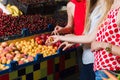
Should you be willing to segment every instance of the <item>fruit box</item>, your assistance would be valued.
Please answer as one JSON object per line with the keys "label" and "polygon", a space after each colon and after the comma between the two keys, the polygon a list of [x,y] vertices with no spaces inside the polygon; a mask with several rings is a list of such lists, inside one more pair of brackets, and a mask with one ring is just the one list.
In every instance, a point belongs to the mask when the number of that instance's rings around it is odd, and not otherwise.
{"label": "fruit box", "polygon": [[40,3],[42,2],[38,3],[30,4],[22,3],[17,0],[9,0],[8,3],[16,6],[25,14],[39,14],[37,13],[44,14],[48,14],[53,13],[56,9],[56,5],[52,3],[49,4],[48,2]]}
{"label": "fruit box", "polygon": [[21,32],[21,34],[18,34],[10,36],[4,37],[0,37],[0,42],[8,41],[9,40],[13,40],[18,38],[22,38],[34,35],[46,32],[51,32],[54,28],[55,27],[51,24],[48,24],[47,28],[43,30],[36,31],[31,33],[30,32],[27,28],[23,28]]}
{"label": "fruit box", "polygon": [[63,79],[67,77],[70,77],[70,75],[77,73],[76,58],[76,49],[74,49],[76,48],[72,49],[62,52],[64,51],[58,50],[57,54],[43,58],[43,56],[42,55],[38,55],[36,56],[34,61],[30,62],[20,65],[18,65],[16,61],[11,62],[10,64],[10,68],[8,70],[0,71],[0,80],[59,80],[60,78]]}

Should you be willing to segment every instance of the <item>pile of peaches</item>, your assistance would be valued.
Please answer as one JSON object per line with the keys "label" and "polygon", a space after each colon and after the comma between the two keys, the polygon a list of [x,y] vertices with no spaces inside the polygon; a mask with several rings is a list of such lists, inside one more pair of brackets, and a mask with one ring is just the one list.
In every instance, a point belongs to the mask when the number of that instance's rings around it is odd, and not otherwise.
{"label": "pile of peaches", "polygon": [[4,65],[10,64],[11,61],[17,61],[19,65],[29,62],[33,61],[37,54],[43,54],[43,57],[51,56],[56,54],[58,48],[58,44],[60,44],[60,42],[57,42],[56,45],[52,46],[54,45],[45,45],[45,41],[49,35],[50,34],[43,35],[45,34],[41,34],[41,35],[35,37],[35,38],[27,40],[23,40],[11,43],[3,42],[0,44],[0,70],[3,70],[8,68],[10,67]]}

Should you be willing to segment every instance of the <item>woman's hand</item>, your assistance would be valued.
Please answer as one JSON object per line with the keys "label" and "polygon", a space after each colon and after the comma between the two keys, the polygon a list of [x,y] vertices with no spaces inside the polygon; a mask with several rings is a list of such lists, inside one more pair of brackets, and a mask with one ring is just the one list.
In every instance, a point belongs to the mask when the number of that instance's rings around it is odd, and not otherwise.
{"label": "woman's hand", "polygon": [[48,37],[48,38],[45,43],[46,45],[50,45],[56,43],[58,40],[59,42],[59,35],[55,35]]}
{"label": "woman's hand", "polygon": [[64,29],[63,28],[63,27],[57,25],[54,30],[51,34],[56,35],[58,35],[60,30]]}
{"label": "woman's hand", "polygon": [[101,49],[102,47],[101,48],[102,42],[94,41],[91,43],[91,49],[92,51]]}
{"label": "woman's hand", "polygon": [[69,48],[75,44],[73,43],[68,42],[64,42],[57,48],[64,48],[62,49],[63,51],[66,50],[68,48]]}

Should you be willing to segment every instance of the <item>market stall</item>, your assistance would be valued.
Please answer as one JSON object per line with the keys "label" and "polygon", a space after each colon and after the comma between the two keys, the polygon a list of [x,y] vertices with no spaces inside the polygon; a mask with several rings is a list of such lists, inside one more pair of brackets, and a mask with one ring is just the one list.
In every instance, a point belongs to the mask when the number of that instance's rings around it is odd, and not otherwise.
{"label": "market stall", "polygon": [[[70,76],[71,75],[77,73],[78,69],[76,58],[76,47],[74,46],[70,48],[63,52],[60,48],[59,50],[58,47],[61,43],[60,41],[51,46],[45,45],[45,40],[52,34],[50,34],[54,27],[58,22],[56,22],[55,18],[51,17],[50,13],[51,14],[53,13],[61,6],[59,6],[55,9],[56,3],[57,4],[61,2],[59,1],[55,2],[57,1],[49,0],[38,0],[35,2],[31,2],[34,4],[38,3],[39,1],[39,5],[32,5],[32,7],[30,1],[28,6],[27,4],[27,9],[24,8],[26,8],[25,4],[26,4],[28,0],[11,0],[5,2],[3,2],[6,10],[8,10],[9,14],[5,14],[7,13],[3,11],[3,7],[0,13],[0,29],[1,27],[0,34],[0,80],[56,80],[63,79]],[[52,10],[52,13],[48,8],[50,5]],[[55,5],[51,6],[51,4],[52,3],[54,3]],[[65,5],[66,1],[64,4],[59,4],[61,5]]]}

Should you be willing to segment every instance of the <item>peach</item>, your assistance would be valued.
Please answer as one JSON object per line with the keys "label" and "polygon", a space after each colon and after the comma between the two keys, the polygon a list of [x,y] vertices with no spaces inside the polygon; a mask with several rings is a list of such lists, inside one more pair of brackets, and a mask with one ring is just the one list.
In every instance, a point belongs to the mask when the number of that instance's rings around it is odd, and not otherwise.
{"label": "peach", "polygon": [[1,46],[4,47],[8,46],[8,43],[7,42],[3,42],[2,41]]}
{"label": "peach", "polygon": [[4,50],[9,51],[7,52],[12,52],[13,51],[11,47],[7,46],[7,48],[6,46]]}
{"label": "peach", "polygon": [[18,63],[19,65],[24,64],[24,61],[22,60],[21,59]]}
{"label": "peach", "polygon": [[1,52],[6,54],[9,53],[9,50],[5,49]]}
{"label": "peach", "polygon": [[28,61],[33,61],[35,59],[31,56],[28,56],[27,60],[28,58]]}
{"label": "peach", "polygon": [[13,55],[8,53],[7,55],[6,53],[6,59],[11,60],[13,59]]}

